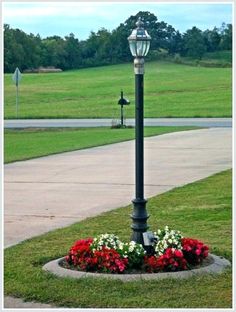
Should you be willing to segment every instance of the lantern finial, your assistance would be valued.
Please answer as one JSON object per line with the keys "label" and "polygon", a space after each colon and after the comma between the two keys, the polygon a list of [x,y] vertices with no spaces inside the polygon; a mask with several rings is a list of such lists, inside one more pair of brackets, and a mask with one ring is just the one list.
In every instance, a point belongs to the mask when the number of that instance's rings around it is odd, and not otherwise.
{"label": "lantern finial", "polygon": [[136,23],[137,28],[139,29],[143,28],[144,24],[141,18],[142,17],[139,17],[137,22]]}

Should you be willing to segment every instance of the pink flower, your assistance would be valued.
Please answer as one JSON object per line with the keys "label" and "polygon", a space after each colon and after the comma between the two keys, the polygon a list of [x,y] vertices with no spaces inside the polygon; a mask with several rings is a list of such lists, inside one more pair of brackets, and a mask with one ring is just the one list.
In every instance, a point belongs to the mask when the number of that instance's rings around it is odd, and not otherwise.
{"label": "pink flower", "polygon": [[196,249],[195,253],[197,253],[195,254],[199,256],[201,254],[201,250],[200,249]]}
{"label": "pink flower", "polygon": [[183,254],[181,250],[176,249],[174,254],[175,254],[176,257],[181,257],[179,258],[183,257]]}

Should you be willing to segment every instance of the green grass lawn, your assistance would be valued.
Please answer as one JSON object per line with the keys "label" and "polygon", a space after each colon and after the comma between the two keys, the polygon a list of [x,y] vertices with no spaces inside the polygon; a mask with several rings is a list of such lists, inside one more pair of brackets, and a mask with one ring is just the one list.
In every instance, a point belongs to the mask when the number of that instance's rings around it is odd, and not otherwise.
{"label": "green grass lawn", "polygon": [[[35,74],[24,74],[19,87],[19,118],[99,118],[103,117],[120,118],[120,108],[117,103],[120,96],[120,90],[123,89],[125,95],[132,103],[124,109],[126,117],[134,117],[134,81],[133,64],[116,65],[99,67],[59,73]],[[214,68],[196,67],[165,62],[147,62],[145,66],[145,108],[144,113],[146,117],[230,117],[232,113],[232,68]],[[12,75],[7,73],[4,77],[4,110],[5,118],[16,118],[15,95],[15,86],[12,81]]]}
{"label": "green grass lawn", "polygon": [[[103,127],[99,128],[82,128],[70,129],[66,128],[38,129],[6,130],[4,134],[4,162],[7,163],[20,160],[24,160],[47,155],[86,148],[129,140],[134,139],[135,135],[135,128],[118,129],[114,129]],[[145,127],[143,135],[148,136],[158,135],[171,132],[195,129],[197,127]]]}
{"label": "green grass lawn", "polygon": [[[23,242],[15,246],[6,249],[4,253],[5,274],[4,279],[5,294],[30,300],[47,303],[73,308],[218,308],[232,308],[232,273],[230,268],[220,275],[209,275],[192,277],[186,280],[172,280],[134,281],[126,282],[111,280],[86,278],[79,280],[75,280],[68,278],[59,278],[42,271],[42,265],[53,259],[64,256],[68,251],[70,247],[77,239],[91,237],[105,232],[117,234],[123,240],[128,241],[131,233],[130,229],[131,219],[130,221],[131,206],[126,206],[83,221],[62,229],[55,230],[43,235]],[[224,256],[230,260],[232,256],[231,228],[232,224],[232,172],[228,170],[205,179],[167,192],[149,199],[147,209],[151,216],[149,220],[150,229],[154,231],[167,225],[182,232],[184,236],[197,238],[210,245],[211,252]]]}

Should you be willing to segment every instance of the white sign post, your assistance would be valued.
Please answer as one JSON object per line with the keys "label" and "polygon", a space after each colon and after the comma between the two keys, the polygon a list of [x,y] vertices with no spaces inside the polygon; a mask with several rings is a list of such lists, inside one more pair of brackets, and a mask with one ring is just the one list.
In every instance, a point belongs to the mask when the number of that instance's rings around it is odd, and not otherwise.
{"label": "white sign post", "polygon": [[21,79],[21,75],[22,76],[20,71],[18,67],[15,70],[14,74],[13,74],[12,78],[16,86],[16,118],[18,118],[18,86]]}

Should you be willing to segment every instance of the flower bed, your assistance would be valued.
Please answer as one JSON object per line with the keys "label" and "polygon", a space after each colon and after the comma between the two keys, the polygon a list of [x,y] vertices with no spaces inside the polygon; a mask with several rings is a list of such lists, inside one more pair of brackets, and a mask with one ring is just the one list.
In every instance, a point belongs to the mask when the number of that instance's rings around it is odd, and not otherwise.
{"label": "flower bed", "polygon": [[155,242],[151,254],[147,254],[142,245],[138,244],[133,241],[126,243],[122,242],[118,237],[113,234],[102,234],[94,238],[90,238],[78,240],[70,249],[68,254],[65,258],[66,262],[65,266],[68,268],[81,271],[107,273],[121,273],[144,272],[152,273],[188,270],[200,265],[208,255],[209,247],[197,239],[183,237],[179,231],[171,230],[166,226],[163,230],[159,230],[155,234]]}

